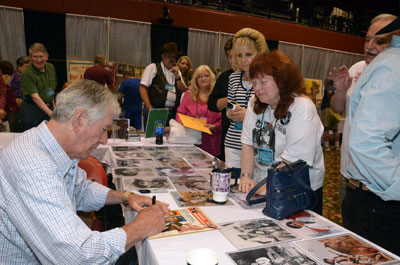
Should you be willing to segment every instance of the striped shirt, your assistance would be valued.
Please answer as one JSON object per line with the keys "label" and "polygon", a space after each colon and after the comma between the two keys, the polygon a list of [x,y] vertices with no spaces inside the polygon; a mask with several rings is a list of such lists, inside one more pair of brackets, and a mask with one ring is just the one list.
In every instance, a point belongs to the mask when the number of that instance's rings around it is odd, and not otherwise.
{"label": "striped shirt", "polygon": [[[229,78],[228,91],[228,100],[232,100],[238,103],[242,107],[247,108],[248,102],[254,93],[252,87],[248,89],[243,86],[242,79],[244,72],[240,71],[236,71],[231,74]],[[241,150],[241,129],[235,129],[235,122],[231,122],[226,135],[225,142],[225,147]]]}
{"label": "striped shirt", "polygon": [[86,179],[86,174],[77,166],[78,160],[71,160],[50,132],[44,121],[39,126],[23,133],[8,146],[0,152],[0,264],[113,264],[125,252],[126,234],[123,229],[118,228],[103,232],[91,231],[81,219],[76,214],[76,210],[87,211],[97,210],[104,205],[109,188]]}

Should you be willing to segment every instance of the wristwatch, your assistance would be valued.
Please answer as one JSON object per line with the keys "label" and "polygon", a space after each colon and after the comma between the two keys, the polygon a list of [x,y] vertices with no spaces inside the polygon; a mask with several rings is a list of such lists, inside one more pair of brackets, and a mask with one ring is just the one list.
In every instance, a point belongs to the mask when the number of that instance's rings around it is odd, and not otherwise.
{"label": "wristwatch", "polygon": [[128,191],[124,193],[122,203],[123,206],[128,207],[129,205],[128,197],[132,194],[133,194],[132,192]]}
{"label": "wristwatch", "polygon": [[254,174],[248,173],[241,173],[241,175],[239,176],[243,177],[247,177],[251,179],[252,179],[253,175]]}
{"label": "wristwatch", "polygon": [[175,78],[175,82],[176,81],[182,80],[181,79],[180,75],[178,78]]}

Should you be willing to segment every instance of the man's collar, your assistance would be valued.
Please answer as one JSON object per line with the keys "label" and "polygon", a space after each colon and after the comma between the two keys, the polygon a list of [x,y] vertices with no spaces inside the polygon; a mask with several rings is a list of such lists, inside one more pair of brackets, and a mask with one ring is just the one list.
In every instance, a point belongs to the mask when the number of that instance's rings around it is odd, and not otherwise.
{"label": "man's collar", "polygon": [[44,146],[48,152],[54,160],[54,162],[60,170],[63,177],[73,165],[77,164],[77,160],[71,159],[57,141],[49,129],[47,125],[47,121],[43,121],[37,128],[39,132],[39,136]]}
{"label": "man's collar", "polygon": [[172,67],[171,69],[167,69],[161,60],[161,66],[163,71],[172,72]]}

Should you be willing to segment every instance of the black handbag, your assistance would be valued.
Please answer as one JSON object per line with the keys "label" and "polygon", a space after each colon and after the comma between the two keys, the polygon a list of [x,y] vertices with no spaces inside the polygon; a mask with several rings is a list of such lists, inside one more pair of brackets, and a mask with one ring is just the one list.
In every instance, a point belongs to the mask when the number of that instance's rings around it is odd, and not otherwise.
{"label": "black handbag", "polygon": [[[266,207],[262,210],[263,214],[275,219],[281,220],[297,212],[315,207],[317,203],[317,194],[310,188],[309,167],[304,160],[299,160],[289,164],[284,162],[280,162],[274,163],[268,171],[268,176],[261,181],[250,191],[246,197],[246,199],[250,205],[263,202],[266,202]],[[251,200],[252,196],[265,184],[267,184],[266,197],[258,199]],[[282,168],[277,168],[281,163],[286,164]]]}

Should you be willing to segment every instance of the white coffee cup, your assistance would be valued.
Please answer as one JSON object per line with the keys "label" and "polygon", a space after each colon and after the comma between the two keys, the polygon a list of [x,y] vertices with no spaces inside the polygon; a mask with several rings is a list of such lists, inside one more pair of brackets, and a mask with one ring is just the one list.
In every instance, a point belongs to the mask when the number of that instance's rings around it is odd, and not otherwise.
{"label": "white coffee cup", "polygon": [[219,257],[217,253],[213,250],[205,248],[198,248],[190,251],[185,255],[186,257],[186,261],[188,265],[217,265],[219,261]]}

